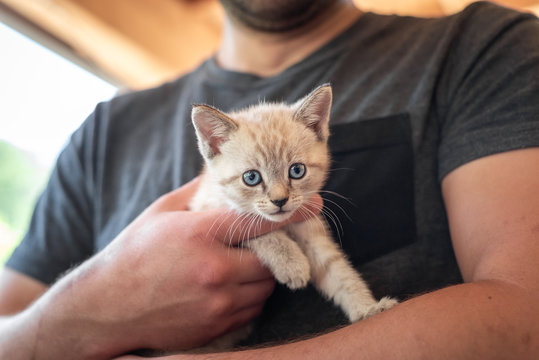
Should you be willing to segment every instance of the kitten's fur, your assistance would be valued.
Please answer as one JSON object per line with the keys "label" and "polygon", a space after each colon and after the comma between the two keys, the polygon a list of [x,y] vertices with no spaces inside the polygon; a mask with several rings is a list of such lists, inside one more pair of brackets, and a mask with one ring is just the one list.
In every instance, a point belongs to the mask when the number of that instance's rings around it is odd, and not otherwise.
{"label": "kitten's fur", "polygon": [[[226,114],[207,105],[194,105],[192,112],[192,120],[196,130],[200,150],[206,163],[199,189],[190,205],[192,211],[227,206],[241,213],[249,213],[274,222],[286,220],[294,211],[307,212],[302,207],[312,195],[320,190],[325,181],[330,161],[327,144],[329,133],[328,123],[332,99],[332,86],[324,85],[292,105],[281,103],[264,103],[232,113]],[[310,280],[321,293],[341,307],[350,321],[354,322],[390,308],[398,302],[386,297],[376,302],[366,284],[349,263],[337,244],[333,241],[323,217],[319,215],[300,223],[294,223],[245,243],[272,272],[277,280],[292,289],[304,288]],[[262,178],[250,172],[244,182],[244,174],[255,169]],[[244,233],[247,238],[249,233],[248,229],[234,229]],[[261,182],[253,186],[247,185],[246,181],[253,183]],[[305,173],[301,178],[303,166],[297,164],[305,165]]]}

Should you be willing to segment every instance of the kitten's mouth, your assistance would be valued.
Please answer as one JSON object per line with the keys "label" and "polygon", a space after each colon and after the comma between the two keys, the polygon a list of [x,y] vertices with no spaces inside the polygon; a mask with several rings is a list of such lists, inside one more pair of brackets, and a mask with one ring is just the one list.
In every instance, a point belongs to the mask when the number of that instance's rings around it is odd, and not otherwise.
{"label": "kitten's mouth", "polygon": [[273,215],[284,214],[289,212],[291,211],[288,211],[280,209],[280,210],[277,211],[269,215]]}
{"label": "kitten's mouth", "polygon": [[284,210],[280,209],[282,210],[279,210],[270,214],[267,214],[266,216],[270,221],[279,222],[283,221],[289,218],[293,212]]}

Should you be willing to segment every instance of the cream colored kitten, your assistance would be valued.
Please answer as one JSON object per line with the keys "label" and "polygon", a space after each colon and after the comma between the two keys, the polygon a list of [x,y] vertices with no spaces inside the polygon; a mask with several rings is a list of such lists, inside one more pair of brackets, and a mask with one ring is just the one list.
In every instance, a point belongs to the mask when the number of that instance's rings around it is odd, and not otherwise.
{"label": "cream colored kitten", "polygon": [[[304,98],[292,105],[281,103],[264,103],[232,113],[226,114],[212,107],[204,105],[194,105],[192,112],[192,119],[198,137],[199,147],[205,161],[205,167],[199,189],[191,203],[191,209],[196,210],[227,206],[241,213],[249,213],[274,222],[279,222],[288,218],[296,211],[305,211],[302,207],[312,195],[320,190],[325,181],[330,161],[327,144],[329,133],[328,125],[332,98],[331,86],[323,85]],[[398,302],[386,297],[377,302],[365,282],[349,263],[341,250],[333,240],[323,217],[319,215],[300,223],[294,223],[245,243],[272,272],[277,280],[292,289],[304,288],[310,280],[321,293],[341,307],[350,321],[354,322],[390,308]],[[232,231],[242,231],[247,238],[249,229],[237,229]]]}

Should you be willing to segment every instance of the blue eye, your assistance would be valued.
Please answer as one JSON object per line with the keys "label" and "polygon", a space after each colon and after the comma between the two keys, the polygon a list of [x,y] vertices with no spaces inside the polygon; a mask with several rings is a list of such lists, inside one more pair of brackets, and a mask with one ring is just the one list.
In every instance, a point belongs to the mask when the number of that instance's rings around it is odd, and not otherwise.
{"label": "blue eye", "polygon": [[289,169],[289,177],[293,179],[300,179],[304,176],[306,172],[306,168],[304,164],[300,163],[296,163],[292,165],[291,165]]}
{"label": "blue eye", "polygon": [[243,174],[243,180],[246,185],[251,186],[255,186],[259,184],[262,180],[261,174],[258,171],[254,170],[249,170],[244,173]]}

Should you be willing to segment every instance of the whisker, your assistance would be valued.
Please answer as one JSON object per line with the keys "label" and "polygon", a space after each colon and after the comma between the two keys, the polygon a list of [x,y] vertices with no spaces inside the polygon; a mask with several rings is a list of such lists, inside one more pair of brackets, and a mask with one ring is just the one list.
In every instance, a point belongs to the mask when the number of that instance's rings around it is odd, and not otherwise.
{"label": "whisker", "polygon": [[326,171],[329,173],[339,171],[353,171],[356,169],[352,168],[347,168],[344,167],[340,168],[332,168]]}
{"label": "whisker", "polygon": [[[329,220],[333,224],[335,229],[338,240],[342,248],[342,237],[344,233],[344,228],[339,218],[335,212],[330,207],[324,206],[320,211],[326,218],[328,222]],[[351,219],[342,207],[338,204],[331,200],[325,199],[323,200],[327,201],[333,204],[341,210],[347,218],[351,221]],[[313,205],[314,203],[308,200],[304,203]],[[310,211],[311,213],[315,213],[311,211],[306,209],[304,210]]]}
{"label": "whisker", "polygon": [[[314,219],[314,220],[319,222],[323,224],[321,225],[324,225],[319,216],[313,211],[307,208],[301,207],[298,210],[298,211],[305,221],[308,220]],[[312,226],[311,222],[309,222],[309,226]]]}
{"label": "whisker", "polygon": [[232,244],[233,239],[237,229],[243,220],[248,214],[246,213],[240,213],[238,217],[234,220],[227,230],[224,241],[227,237],[229,238],[228,245],[229,249],[233,247]]}
{"label": "whisker", "polygon": [[[304,217],[305,220],[309,219],[314,219],[318,222],[325,228],[326,228],[326,225],[320,216],[315,212],[314,211],[307,208],[301,207],[302,215],[305,214]],[[308,202],[305,203],[308,204]]]}
{"label": "whisker", "polygon": [[342,248],[342,235],[344,234],[344,230],[342,225],[340,221],[333,211],[330,209],[325,208],[322,211],[326,218],[330,220],[333,224],[335,228],[337,237]]}
{"label": "whisker", "polygon": [[[329,232],[330,230],[327,223],[322,216],[307,208],[300,208],[301,212],[304,217],[309,217],[309,226],[311,229],[315,226],[315,222],[319,224],[324,230]],[[339,244],[340,242],[342,248],[342,242],[340,236],[341,235],[338,235],[339,240]]]}
{"label": "whisker", "polygon": [[253,236],[248,236],[247,241],[248,242],[247,246],[250,247],[250,243],[251,239],[254,239],[258,237],[261,230],[263,218],[260,214],[256,213],[254,217],[254,221],[252,223]]}
{"label": "whisker", "polygon": [[250,218],[251,214],[249,213],[243,213],[240,221],[236,224],[236,228],[233,235],[235,234],[237,228],[238,234],[238,236],[240,240],[238,243],[239,245],[243,243],[245,235],[245,232],[249,225],[249,223],[253,220]]}
{"label": "whisker", "polygon": [[[351,218],[342,206],[335,201],[330,199],[324,198],[323,201],[332,204],[336,207],[346,216],[349,221],[353,222],[352,218]],[[339,197],[345,200],[351,204],[351,205],[356,206],[350,199],[343,196],[335,192],[330,191],[326,190],[322,190],[319,192],[331,194]],[[307,195],[305,196],[310,196],[315,193],[317,192],[313,191],[305,194]],[[328,206],[324,206],[325,209]]]}
{"label": "whisker", "polygon": [[251,216],[249,219],[249,221],[245,228],[243,233],[241,235],[242,240],[241,242],[242,248],[243,250],[245,240],[249,241],[250,237],[251,230],[253,226],[253,225],[257,219],[257,215],[255,214],[251,214]]}
{"label": "whisker", "polygon": [[358,206],[351,200],[351,198],[344,196],[336,192],[328,190],[319,190],[319,194],[320,193],[330,194],[340,198],[346,201],[352,205],[354,206]]}
{"label": "whisker", "polygon": [[[336,202],[332,200],[328,199],[324,199],[324,201],[326,201],[332,204],[336,207],[346,216],[349,221],[353,222],[352,218],[350,217],[342,206]],[[326,209],[329,208],[325,206],[324,208]]]}
{"label": "whisker", "polygon": [[[255,235],[260,233],[262,228],[262,223],[264,220],[263,216],[259,214],[257,214],[257,220],[255,224],[256,227],[257,225],[257,228],[255,228]],[[260,236],[259,234],[258,236]]]}
{"label": "whisker", "polygon": [[262,228],[262,224],[264,220],[264,217],[262,215],[258,214],[258,228],[259,232],[260,232]]}
{"label": "whisker", "polygon": [[219,220],[221,220],[219,225],[211,237],[211,245],[215,239],[216,234],[218,233],[221,227],[226,221],[231,214],[231,210],[229,210],[219,215],[214,221],[208,230],[206,234],[206,238],[207,237],[211,234],[210,233]]}

